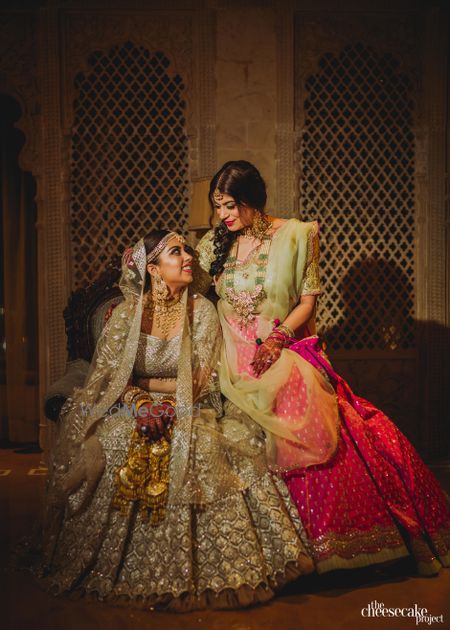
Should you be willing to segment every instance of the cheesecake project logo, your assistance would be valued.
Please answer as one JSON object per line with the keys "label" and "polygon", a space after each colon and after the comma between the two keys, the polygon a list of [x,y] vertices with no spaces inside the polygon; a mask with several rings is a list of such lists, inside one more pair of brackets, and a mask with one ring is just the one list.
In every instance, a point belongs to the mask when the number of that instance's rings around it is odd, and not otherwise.
{"label": "cheesecake project logo", "polygon": [[361,613],[362,617],[372,618],[377,617],[391,618],[398,617],[407,617],[415,619],[415,624],[418,625],[423,623],[429,625],[437,623],[444,623],[443,614],[439,615],[433,615],[424,607],[415,604],[410,607],[386,607],[384,602],[373,601],[365,607],[361,609]]}

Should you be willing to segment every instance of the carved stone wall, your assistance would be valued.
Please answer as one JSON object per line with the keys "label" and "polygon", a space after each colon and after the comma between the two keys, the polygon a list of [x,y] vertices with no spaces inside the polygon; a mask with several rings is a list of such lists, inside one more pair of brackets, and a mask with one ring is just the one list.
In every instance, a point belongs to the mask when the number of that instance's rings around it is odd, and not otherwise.
{"label": "carved stone wall", "polygon": [[[186,135],[188,139],[188,155],[189,179],[213,174],[215,165],[214,110],[212,99],[206,97],[206,93],[211,90],[213,59],[213,40],[214,30],[210,12],[164,11],[128,12],[117,10],[80,12],[74,9],[63,12],[61,19],[65,65],[63,73],[64,97],[62,117],[66,157],[71,148],[70,142],[74,118],[73,106],[77,99],[78,91],[76,77],[82,72],[86,75],[89,70],[88,60],[93,51],[105,55],[114,48],[120,52],[127,41],[131,46],[154,59],[155,54],[160,52],[168,62],[167,71],[171,80],[181,80]],[[122,201],[130,198],[130,211],[137,198],[148,201],[156,195],[161,202],[166,196],[167,208],[174,208],[174,224],[184,231],[185,226],[178,214],[179,210],[186,214],[188,207],[188,189],[178,190],[182,198],[176,203],[177,194],[170,192],[173,187],[162,175],[159,181],[167,183],[158,185],[151,194],[144,182],[139,191],[136,178],[130,189],[120,196]],[[166,209],[158,219],[157,201],[152,212],[148,212],[146,227],[139,222],[140,232],[167,224]],[[119,210],[112,214],[110,223],[121,224],[124,234],[131,229],[136,232],[136,218],[126,213],[121,219]],[[124,187],[133,169],[129,160],[118,158],[116,173],[123,172]],[[143,137],[130,154],[148,155],[149,145],[145,150]],[[170,177],[175,178],[169,163],[161,157],[160,164]],[[105,248],[115,247],[124,240],[115,234]],[[141,124],[144,116],[149,123],[148,114],[142,110]],[[123,108],[125,113],[127,97],[124,93]],[[181,150],[179,158],[183,161],[185,150]],[[120,108],[118,104],[113,109],[119,114]],[[167,195],[162,194],[165,186],[167,190]],[[126,127],[126,114],[122,120]],[[67,189],[70,181],[65,181]],[[115,198],[111,190],[110,198]],[[83,262],[77,259],[77,265]],[[99,189],[98,185],[91,188]]]}
{"label": "carved stone wall", "polygon": [[[448,435],[448,403],[442,358],[436,347],[448,348],[448,324],[445,313],[448,285],[443,278],[445,271],[444,213],[445,91],[447,85],[444,76],[448,41],[436,15],[389,11],[377,13],[366,12],[363,7],[352,13],[298,11],[296,24],[295,77],[295,131],[293,135],[297,203],[302,219],[321,218],[316,216],[318,198],[329,204],[331,222],[345,218],[349,212],[356,229],[353,237],[347,232],[353,246],[347,251],[343,240],[335,248],[325,237],[322,250],[323,266],[327,267],[324,283],[336,282],[335,273],[344,258],[351,267],[368,249],[377,250],[377,242],[385,246],[388,242],[383,225],[372,226],[358,251],[356,244],[378,211],[369,203],[366,211],[359,201],[369,194],[373,181],[378,190],[387,187],[387,192],[399,191],[405,203],[405,219],[410,227],[401,230],[400,240],[406,239],[394,259],[408,275],[413,303],[409,305],[401,287],[390,289],[389,296],[395,295],[396,309],[404,309],[400,319],[403,324],[411,314],[415,319],[415,342],[399,339],[386,352],[370,350],[370,327],[366,321],[360,333],[366,341],[343,346],[348,350],[329,351],[336,365],[358,391],[384,408],[426,454],[445,453],[447,441],[441,437]],[[320,95],[311,93],[312,77],[325,82],[313,88],[312,92],[333,88],[320,73],[328,59],[335,59],[358,43],[386,59],[395,59],[400,73],[411,87],[410,97],[415,117],[405,116],[398,131],[404,134],[402,148],[393,161],[388,158],[390,169],[402,153],[403,166],[413,167],[412,181],[395,182],[384,172],[382,155],[372,164],[370,177],[360,169],[345,176],[345,159],[340,165],[337,147],[335,161],[342,179],[337,196],[328,198],[325,185],[332,177],[327,170],[326,152],[332,152],[334,138],[327,126],[333,114],[320,104]],[[349,317],[339,317],[338,301],[325,302],[318,316],[329,324],[334,316],[336,337],[341,342],[346,333],[358,337],[357,324],[365,321],[361,314],[347,331]],[[305,157],[313,153],[319,169],[316,183],[305,187]],[[345,208],[338,206],[337,200],[351,182],[353,186],[358,178],[363,182],[356,203],[351,193]],[[341,67],[341,77],[330,77],[330,81],[342,81],[343,90],[347,90],[345,68]],[[359,296],[358,305],[367,314],[371,306]],[[323,113],[323,123],[314,131],[310,121],[319,119]],[[380,334],[395,335],[396,324]],[[357,138],[364,134],[364,112]],[[404,142],[407,137],[415,139],[409,150]],[[332,238],[340,231],[337,224],[328,235]],[[390,248],[380,260],[385,264],[391,253]],[[350,310],[357,311],[350,295]],[[396,117],[401,108],[392,104]],[[431,178],[431,159],[436,165]],[[340,132],[346,134],[344,121]],[[430,208],[430,199],[434,199],[434,208]],[[304,138],[311,131],[317,135]],[[401,203],[394,206],[399,213]],[[392,122],[389,134],[397,123]],[[358,297],[353,290],[353,301]]]}
{"label": "carved stone wall", "polygon": [[292,2],[285,2],[277,13],[277,106],[276,129],[276,195],[278,215],[288,218],[296,216],[296,208],[294,156],[295,134],[294,105],[294,14]]}
{"label": "carved stone wall", "polygon": [[98,2],[94,10],[83,1],[63,1],[50,4],[37,13],[15,12],[1,12],[0,31],[0,89],[16,97],[24,112],[19,125],[26,134],[27,144],[21,155],[21,165],[31,170],[38,179],[39,318],[40,368],[40,387],[42,396],[49,384],[64,373],[66,361],[66,340],[62,315],[72,284],[70,228],[72,129],[74,122],[74,103],[77,96],[76,75],[87,70],[90,55],[97,51],[106,52],[115,46],[130,42],[151,52],[161,51],[170,61],[172,71],[181,76],[185,88],[186,114],[185,122],[188,145],[188,180],[212,175],[216,168],[215,125],[215,101],[212,97],[214,82],[215,38],[215,14],[202,2],[167,1],[142,3]]}
{"label": "carved stone wall", "polygon": [[[42,169],[40,150],[41,146],[41,124],[42,90],[39,79],[39,15],[34,12],[25,12],[5,11],[0,14],[0,93],[8,94],[17,100],[23,113],[16,125],[25,135],[25,143],[19,156],[19,166],[25,171],[30,171],[36,180],[38,205],[42,207],[43,190]],[[46,349],[45,328],[40,319],[39,324],[39,373],[45,372],[45,353]],[[42,213],[39,213],[36,227],[38,231],[38,260],[43,261],[43,250],[41,244],[44,228]],[[39,283],[38,290],[39,308],[44,308],[45,301],[44,290],[44,274],[38,274]],[[29,440],[35,439],[36,427],[30,426],[25,428]],[[40,409],[39,424],[42,431],[46,422]],[[40,379],[40,396],[43,390]]]}
{"label": "carved stone wall", "polygon": [[119,254],[151,229],[171,229],[187,236],[189,214],[189,150],[186,132],[184,86],[181,76],[173,72],[169,58],[160,51],[153,53],[130,42],[110,48],[108,53],[97,52],[90,55],[90,72],[78,74],[75,82],[78,89],[71,143],[71,239],[73,288],[93,282],[106,267],[113,256]]}
{"label": "carved stone wall", "polygon": [[449,71],[449,7],[445,10],[443,5],[428,8],[424,21],[422,114],[420,124],[420,136],[423,159],[417,179],[418,230],[418,249],[417,264],[418,272],[417,309],[420,331],[420,355],[423,421],[421,425],[421,440],[428,452],[437,455],[448,455],[450,440],[450,375],[449,366],[450,344],[450,277],[447,272],[448,256],[446,249],[446,234],[448,227],[446,220],[446,186],[449,179],[450,156],[446,142],[446,133],[448,121],[448,96],[450,84]]}
{"label": "carved stone wall", "polygon": [[216,97],[217,107],[217,155],[218,167],[226,161],[236,159],[245,159],[254,163],[260,170],[267,184],[268,190],[268,208],[277,213],[275,147],[276,140],[275,129],[277,96],[276,39],[276,14],[272,9],[260,8],[254,9],[244,5],[244,8],[222,9],[217,12],[217,60],[216,65],[217,87]]}
{"label": "carved stone wall", "polygon": [[400,71],[398,62],[392,54],[381,54],[364,44],[358,43],[344,47],[338,55],[327,53],[320,58],[318,70],[305,80],[305,93],[299,99],[303,119],[297,153],[300,216],[320,221],[322,246],[326,255],[322,257],[321,266],[324,295],[321,300],[318,327],[333,349],[406,349],[414,346],[414,296],[415,280],[414,247],[415,228],[414,169],[415,159],[413,124],[415,91],[408,75]]}

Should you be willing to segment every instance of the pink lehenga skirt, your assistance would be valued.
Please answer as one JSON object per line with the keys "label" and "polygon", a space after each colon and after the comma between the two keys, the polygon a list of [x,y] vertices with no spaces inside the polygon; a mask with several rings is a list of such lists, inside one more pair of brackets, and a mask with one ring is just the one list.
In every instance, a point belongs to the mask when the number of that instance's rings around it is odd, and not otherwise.
{"label": "pink lehenga skirt", "polygon": [[320,345],[319,339],[313,336],[294,343],[290,348],[312,364],[331,382],[337,394],[341,423],[338,448],[331,460],[323,464],[287,472],[283,476],[295,502],[309,538],[310,550],[318,572],[324,572],[334,569],[359,567],[391,560],[412,554],[416,559],[419,573],[427,575],[436,574],[442,566],[450,567],[450,518],[449,499],[412,445],[388,417],[366,400],[353,394],[348,384],[334,371]]}

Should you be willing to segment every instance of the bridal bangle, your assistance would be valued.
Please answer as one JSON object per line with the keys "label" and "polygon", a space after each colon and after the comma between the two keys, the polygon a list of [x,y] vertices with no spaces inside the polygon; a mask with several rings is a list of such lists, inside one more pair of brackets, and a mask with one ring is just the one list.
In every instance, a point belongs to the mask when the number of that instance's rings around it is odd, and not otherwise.
{"label": "bridal bangle", "polygon": [[294,332],[289,326],[282,324],[284,325],[279,325],[275,328],[274,329],[272,334],[274,333],[278,333],[282,334],[286,337],[290,338],[294,337]]}
{"label": "bridal bangle", "polygon": [[[288,326],[284,324],[281,324],[279,319],[275,319],[274,322],[275,326],[267,339],[269,338],[282,340],[285,346],[288,346],[290,343],[290,339],[294,337],[294,331]],[[254,340],[257,346],[261,345],[264,341],[259,337]]]}
{"label": "bridal bangle", "polygon": [[141,388],[136,386],[128,386],[124,391],[121,397],[121,401],[126,405],[131,406],[137,402],[138,397],[145,394],[147,395],[145,391]]}

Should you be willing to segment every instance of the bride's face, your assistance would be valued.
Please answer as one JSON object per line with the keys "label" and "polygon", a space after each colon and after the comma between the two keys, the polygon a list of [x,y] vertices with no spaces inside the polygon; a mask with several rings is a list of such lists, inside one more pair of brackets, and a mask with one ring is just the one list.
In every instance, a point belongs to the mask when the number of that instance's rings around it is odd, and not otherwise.
{"label": "bride's face", "polygon": [[157,265],[152,264],[148,265],[148,272],[152,275],[158,272],[164,282],[168,285],[170,290],[173,291],[184,287],[191,283],[193,278],[192,273],[192,263],[193,257],[188,246],[181,243],[174,237],[169,241],[164,249],[159,256]]}
{"label": "bride's face", "polygon": [[214,205],[217,213],[220,219],[230,231],[234,232],[242,229],[252,224],[255,210],[243,204],[239,206],[236,202],[233,197],[224,193],[219,196],[214,198]]}

